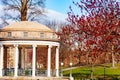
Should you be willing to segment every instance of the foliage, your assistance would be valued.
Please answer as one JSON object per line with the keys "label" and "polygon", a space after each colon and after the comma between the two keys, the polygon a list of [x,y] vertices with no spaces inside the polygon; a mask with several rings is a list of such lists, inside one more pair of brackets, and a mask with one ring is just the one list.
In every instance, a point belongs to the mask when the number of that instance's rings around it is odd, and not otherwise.
{"label": "foliage", "polygon": [[59,35],[61,40],[67,45],[71,45],[72,44],[76,46],[75,43],[76,41],[78,46],[77,45],[78,50],[83,51],[87,51],[90,57],[91,57],[92,63],[93,64],[99,56],[101,54],[104,52],[109,52],[116,53],[120,51],[120,18],[120,3],[114,0],[80,0],[80,2],[73,2],[74,5],[78,7],[78,9],[80,9],[84,12],[86,12],[86,16],[84,13],[82,16],[79,16],[79,14],[75,14],[75,13],[71,6],[70,8],[71,12],[68,12],[68,19],[67,19],[71,24],[67,26],[63,26]]}
{"label": "foliage", "polygon": [[84,42],[86,46],[84,46],[88,49],[91,48],[96,51],[101,50],[108,48],[109,48],[108,46],[112,45],[116,46],[116,47],[119,51],[118,46],[118,45],[120,41],[119,38],[120,40],[120,32],[119,34],[120,30],[120,22],[119,15],[120,17],[119,11],[120,13],[120,7],[118,2],[111,0],[81,0],[79,1],[83,4],[81,5],[80,3],[76,3],[76,6],[79,6],[79,8],[84,9],[87,13],[88,11],[88,15],[86,16],[84,15],[80,17],[79,16],[74,14],[74,12],[72,12],[72,11],[68,13],[68,21],[72,22],[70,23],[77,25],[75,26],[74,27],[75,31],[74,33],[78,34],[78,41],[83,41],[81,42],[85,41]]}
{"label": "foliage", "polygon": [[13,76],[13,72],[9,71],[8,70],[7,76]]}
{"label": "foliage", "polygon": [[25,75],[28,75],[26,76],[31,75],[31,71],[29,70],[25,70]]}

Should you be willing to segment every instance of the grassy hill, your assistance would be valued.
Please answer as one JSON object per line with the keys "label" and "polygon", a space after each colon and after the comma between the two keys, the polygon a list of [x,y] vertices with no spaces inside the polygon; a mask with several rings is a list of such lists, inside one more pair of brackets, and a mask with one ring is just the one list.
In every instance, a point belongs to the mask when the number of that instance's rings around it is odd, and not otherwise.
{"label": "grassy hill", "polygon": [[[116,64],[116,67],[114,68],[111,67],[111,64],[105,64],[103,65],[94,66],[93,69],[93,78],[99,80],[105,80],[103,79],[108,80],[120,80],[120,64]],[[72,70],[72,76],[73,76],[75,80],[79,80],[83,78],[85,78],[90,79],[91,77],[91,73],[92,69],[91,71],[91,66],[81,66],[81,67],[73,69]],[[70,70],[67,70],[63,72],[64,76],[69,76],[70,72]]]}

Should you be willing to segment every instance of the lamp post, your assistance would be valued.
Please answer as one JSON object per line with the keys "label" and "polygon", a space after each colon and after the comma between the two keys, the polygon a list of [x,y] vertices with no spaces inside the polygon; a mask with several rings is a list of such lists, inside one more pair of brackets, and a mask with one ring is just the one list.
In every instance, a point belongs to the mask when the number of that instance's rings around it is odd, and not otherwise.
{"label": "lamp post", "polygon": [[70,80],[73,80],[72,73],[72,62],[70,62]]}
{"label": "lamp post", "polygon": [[105,72],[106,66],[105,65],[106,59],[105,61],[106,53],[104,53],[104,80],[106,80],[105,77]]}
{"label": "lamp post", "polygon": [[105,80],[105,65],[104,67],[104,80]]}
{"label": "lamp post", "polygon": [[63,73],[62,68],[64,64],[65,63],[61,62],[61,77],[63,77]]}

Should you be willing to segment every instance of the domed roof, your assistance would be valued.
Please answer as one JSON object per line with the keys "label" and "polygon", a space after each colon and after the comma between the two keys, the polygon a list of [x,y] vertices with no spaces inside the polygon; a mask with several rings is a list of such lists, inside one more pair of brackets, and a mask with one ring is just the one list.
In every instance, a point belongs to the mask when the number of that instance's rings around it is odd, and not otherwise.
{"label": "domed roof", "polygon": [[35,31],[48,32],[53,32],[51,29],[44,25],[34,22],[24,21],[20,21],[22,22],[16,22],[2,28],[3,31]]}

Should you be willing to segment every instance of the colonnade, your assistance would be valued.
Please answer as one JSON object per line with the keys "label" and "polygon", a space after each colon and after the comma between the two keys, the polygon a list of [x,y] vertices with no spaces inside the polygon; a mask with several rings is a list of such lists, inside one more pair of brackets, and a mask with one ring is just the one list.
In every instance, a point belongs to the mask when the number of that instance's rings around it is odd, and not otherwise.
{"label": "colonnade", "polygon": [[[15,54],[14,65],[14,77],[17,77],[18,75],[18,69],[19,55],[19,48],[17,48],[21,45],[19,44],[13,44],[13,45],[15,49],[14,56]],[[30,44],[32,45],[32,50],[33,48],[32,52],[33,50],[32,55],[32,77],[33,77],[37,76],[35,75],[36,67],[36,49],[38,45],[34,44]],[[47,58],[48,56],[47,61],[47,66],[48,64],[47,69],[47,77],[50,77],[51,75],[51,48],[54,46],[52,45],[47,45],[48,47],[48,53],[46,54],[48,54]],[[4,76],[3,75],[3,63],[4,61],[3,62],[4,58],[3,60],[4,54],[4,45],[2,44],[0,44],[0,77]],[[55,58],[56,56],[55,63],[55,72],[56,70],[55,74],[57,78],[59,75],[59,46],[56,46],[56,53]]]}

